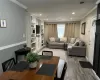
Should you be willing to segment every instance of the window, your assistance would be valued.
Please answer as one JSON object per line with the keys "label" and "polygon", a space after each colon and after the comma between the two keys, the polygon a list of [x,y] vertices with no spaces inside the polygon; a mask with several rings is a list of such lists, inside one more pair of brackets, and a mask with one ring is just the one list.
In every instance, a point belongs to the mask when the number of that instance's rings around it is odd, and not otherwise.
{"label": "window", "polygon": [[58,37],[60,38],[64,37],[65,25],[66,24],[57,24]]}

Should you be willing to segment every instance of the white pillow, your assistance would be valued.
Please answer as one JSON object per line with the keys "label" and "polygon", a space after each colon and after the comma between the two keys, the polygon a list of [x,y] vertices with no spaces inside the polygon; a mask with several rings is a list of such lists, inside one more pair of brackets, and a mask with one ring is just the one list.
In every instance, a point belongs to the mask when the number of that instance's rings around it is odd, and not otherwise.
{"label": "white pillow", "polygon": [[78,41],[80,44],[81,40],[77,38],[74,44],[73,43],[73,47]]}
{"label": "white pillow", "polygon": [[74,44],[76,39],[77,38],[71,38],[70,43]]}
{"label": "white pillow", "polygon": [[65,42],[67,42],[67,38],[65,37],[61,38],[60,37],[60,41]]}
{"label": "white pillow", "polygon": [[49,38],[51,42],[55,42],[55,38],[54,37],[50,37],[52,38]]}

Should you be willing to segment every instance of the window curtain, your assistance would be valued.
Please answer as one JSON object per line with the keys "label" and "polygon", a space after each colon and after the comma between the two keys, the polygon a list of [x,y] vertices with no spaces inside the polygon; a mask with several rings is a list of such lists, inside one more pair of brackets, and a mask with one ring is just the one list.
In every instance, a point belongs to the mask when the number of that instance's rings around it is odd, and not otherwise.
{"label": "window curtain", "polygon": [[79,37],[80,31],[80,23],[67,23],[65,26],[65,31],[64,36],[68,38],[68,39],[71,38],[75,38]]}
{"label": "window curtain", "polygon": [[48,40],[51,36],[52,37],[58,38],[58,36],[57,32],[58,34],[57,29],[57,24],[48,24],[44,25],[47,27],[48,32],[44,34],[48,34]]}

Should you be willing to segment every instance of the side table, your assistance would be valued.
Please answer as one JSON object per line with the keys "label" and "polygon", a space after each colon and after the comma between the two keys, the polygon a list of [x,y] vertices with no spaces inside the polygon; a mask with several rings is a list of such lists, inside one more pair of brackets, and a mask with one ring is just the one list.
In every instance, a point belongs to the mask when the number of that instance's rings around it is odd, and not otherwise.
{"label": "side table", "polygon": [[31,51],[31,49],[27,47],[28,48],[23,48],[16,51],[15,51],[16,63],[18,63],[18,56],[23,55],[27,56],[26,55]]}
{"label": "side table", "polygon": [[68,44],[66,43],[64,43],[64,50],[68,50],[67,49]]}

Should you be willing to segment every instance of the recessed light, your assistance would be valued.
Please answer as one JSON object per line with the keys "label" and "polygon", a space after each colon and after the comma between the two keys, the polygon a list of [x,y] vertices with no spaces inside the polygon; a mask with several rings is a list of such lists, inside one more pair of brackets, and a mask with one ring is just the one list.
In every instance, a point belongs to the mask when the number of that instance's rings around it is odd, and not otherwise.
{"label": "recessed light", "polygon": [[75,13],[76,12],[72,12],[73,16]]}
{"label": "recessed light", "polygon": [[80,4],[84,4],[86,2],[82,1],[81,0]]}
{"label": "recessed light", "polygon": [[42,16],[42,14],[39,15]]}
{"label": "recessed light", "polygon": [[74,18],[69,18],[72,20]]}

